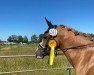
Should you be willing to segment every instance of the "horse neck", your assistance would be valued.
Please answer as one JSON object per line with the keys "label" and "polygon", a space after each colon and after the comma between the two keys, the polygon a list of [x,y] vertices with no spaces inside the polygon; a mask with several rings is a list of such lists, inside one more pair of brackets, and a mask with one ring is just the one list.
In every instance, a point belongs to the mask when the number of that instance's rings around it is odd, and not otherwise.
{"label": "horse neck", "polygon": [[[73,32],[66,32],[68,33],[64,34],[66,36],[61,36],[61,41],[60,39],[61,43],[61,46],[59,47],[63,50],[63,48],[67,48],[79,46],[91,43],[92,42],[85,37],[80,35],[75,36]],[[80,59],[81,58],[82,54],[81,52],[85,53],[83,52],[86,50],[78,49],[69,49],[71,50],[67,50],[66,52],[63,51],[66,57],[67,57],[70,63],[75,67],[77,66],[77,62],[78,64]],[[64,38],[63,39],[63,37],[64,37]]]}
{"label": "horse neck", "polygon": [[[73,47],[87,44],[92,43],[92,40],[91,42],[89,38],[82,35],[75,35],[75,33],[71,31],[69,31],[65,29],[66,30],[62,30],[60,33],[60,42],[62,46],[63,44],[63,48]],[[63,35],[62,36],[62,34],[63,34]]]}

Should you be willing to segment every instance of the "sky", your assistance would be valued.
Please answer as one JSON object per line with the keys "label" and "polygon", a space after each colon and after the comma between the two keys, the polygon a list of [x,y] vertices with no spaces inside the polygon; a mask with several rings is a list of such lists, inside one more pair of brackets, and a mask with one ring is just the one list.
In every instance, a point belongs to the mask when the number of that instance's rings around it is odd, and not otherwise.
{"label": "sky", "polygon": [[8,37],[12,35],[20,35],[24,36],[26,35],[30,40],[30,37],[34,34],[38,35],[37,36],[47,30],[48,27],[45,21],[44,17],[45,17],[53,23],[53,24],[58,25],[63,24],[70,27],[82,32],[87,33],[94,33],[94,0],[0,0],[0,39],[3,40],[7,40]]}

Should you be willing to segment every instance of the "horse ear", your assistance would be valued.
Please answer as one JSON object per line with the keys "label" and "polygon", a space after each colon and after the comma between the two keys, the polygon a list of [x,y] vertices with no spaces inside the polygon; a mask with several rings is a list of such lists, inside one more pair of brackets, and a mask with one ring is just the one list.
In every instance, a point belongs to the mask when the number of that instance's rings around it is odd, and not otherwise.
{"label": "horse ear", "polygon": [[49,28],[53,28],[54,26],[51,22],[46,19],[46,16],[45,19],[47,23]]}

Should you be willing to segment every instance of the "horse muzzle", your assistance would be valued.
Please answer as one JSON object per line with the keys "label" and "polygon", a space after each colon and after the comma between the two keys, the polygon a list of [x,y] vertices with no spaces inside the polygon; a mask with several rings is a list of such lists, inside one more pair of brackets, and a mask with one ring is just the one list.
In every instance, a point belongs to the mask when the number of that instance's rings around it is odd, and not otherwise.
{"label": "horse muzzle", "polygon": [[45,48],[40,48],[35,52],[36,58],[42,59],[43,57],[44,59],[44,56],[48,55],[47,49]]}

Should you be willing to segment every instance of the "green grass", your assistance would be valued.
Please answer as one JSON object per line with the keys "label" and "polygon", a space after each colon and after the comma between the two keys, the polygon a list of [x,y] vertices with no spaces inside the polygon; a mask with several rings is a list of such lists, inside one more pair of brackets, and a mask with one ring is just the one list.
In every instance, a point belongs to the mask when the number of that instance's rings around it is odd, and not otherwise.
{"label": "green grass", "polygon": [[[51,66],[47,63],[48,61],[48,56],[47,56],[43,59],[37,59],[34,57],[26,57],[22,58],[24,57],[14,58],[0,58],[0,72],[7,72],[11,71],[26,70],[38,69],[51,68],[59,68],[66,67],[67,65],[67,60],[65,56],[56,56],[54,60],[54,64],[55,65]],[[34,54],[36,50],[37,47],[36,44],[31,44],[33,45],[8,45],[10,46],[5,45],[1,46],[3,45],[0,45],[0,56],[5,55],[16,55],[23,54],[21,55],[26,54]],[[28,72],[21,73],[9,74],[4,74],[7,75],[66,75],[66,70],[51,70],[49,71],[44,71]],[[74,75],[74,72],[72,68],[71,75]]]}
{"label": "green grass", "polygon": [[33,44],[31,45],[8,45],[10,46],[6,45],[0,45],[0,55],[14,55],[27,54],[34,54],[35,51],[37,46],[35,45],[37,44]]}

